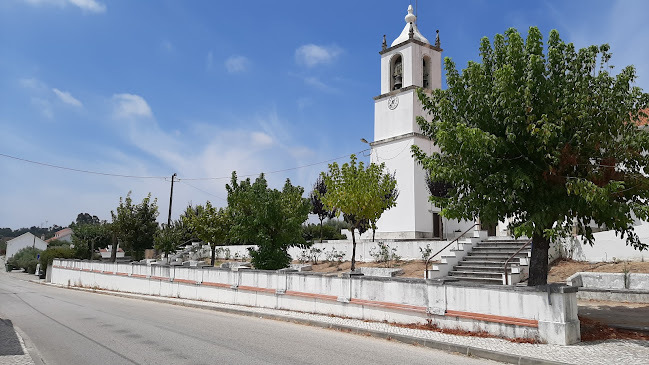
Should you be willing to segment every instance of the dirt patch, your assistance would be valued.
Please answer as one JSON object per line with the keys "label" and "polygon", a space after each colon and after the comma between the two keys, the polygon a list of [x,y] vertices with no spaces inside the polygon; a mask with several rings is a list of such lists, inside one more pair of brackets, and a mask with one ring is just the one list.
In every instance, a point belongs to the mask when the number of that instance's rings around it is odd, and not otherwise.
{"label": "dirt patch", "polygon": [[619,329],[608,326],[604,323],[596,320],[581,316],[579,316],[581,332],[581,337],[582,341],[597,341],[614,339],[635,340],[649,340],[649,334],[641,332],[635,332],[635,331]]}
{"label": "dirt patch", "polygon": [[[366,262],[357,262],[356,267],[365,267],[382,268],[389,267],[402,269],[405,273],[399,277],[424,278],[425,264],[422,260],[415,260],[411,261],[399,261],[387,267],[384,263]],[[350,271],[351,267],[351,261],[345,261],[341,263],[335,262],[329,262],[319,263],[316,265],[312,265],[313,272],[326,273],[335,273],[339,272]],[[300,263],[296,261],[293,263]]]}
{"label": "dirt patch", "polygon": [[578,272],[592,272],[615,273],[631,272],[632,273],[649,273],[649,262],[604,262],[594,263],[570,260],[560,260],[551,267],[548,276],[548,282],[560,282],[565,283],[568,277]]}

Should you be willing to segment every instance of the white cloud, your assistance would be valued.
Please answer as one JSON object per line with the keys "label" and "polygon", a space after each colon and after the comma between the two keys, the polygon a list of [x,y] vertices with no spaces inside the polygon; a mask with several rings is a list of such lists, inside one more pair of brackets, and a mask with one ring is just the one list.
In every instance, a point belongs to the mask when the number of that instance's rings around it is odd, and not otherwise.
{"label": "white cloud", "polygon": [[298,64],[308,67],[313,67],[322,64],[330,64],[344,51],[339,47],[335,45],[329,46],[321,46],[313,44],[307,44],[298,48],[295,53],[296,60]]}
{"label": "white cloud", "polygon": [[153,116],[151,109],[145,99],[138,95],[125,93],[121,94],[117,94],[113,95],[113,101],[115,102],[114,111],[115,116],[121,118],[144,117],[149,118]]}
{"label": "white cloud", "polygon": [[19,80],[19,82],[24,88],[29,89],[33,91],[43,91],[47,89],[47,88],[46,84],[35,78],[24,78]]}
{"label": "white cloud", "polygon": [[229,73],[237,73],[245,71],[250,67],[250,61],[247,57],[235,55],[230,57],[225,61],[225,65],[226,69]]}
{"label": "white cloud", "polygon": [[267,134],[262,132],[254,132],[251,134],[251,138],[254,144],[261,147],[269,146],[273,144],[273,138]]}
{"label": "white cloud", "polygon": [[62,91],[56,88],[51,89],[61,101],[66,104],[76,107],[82,107],[83,105],[79,100],[75,98],[68,92]]}
{"label": "white cloud", "polygon": [[106,6],[102,3],[95,0],[23,0],[28,4],[36,6],[47,5],[52,5],[62,7],[69,5],[75,6],[85,12],[94,13],[98,14],[106,12]]}

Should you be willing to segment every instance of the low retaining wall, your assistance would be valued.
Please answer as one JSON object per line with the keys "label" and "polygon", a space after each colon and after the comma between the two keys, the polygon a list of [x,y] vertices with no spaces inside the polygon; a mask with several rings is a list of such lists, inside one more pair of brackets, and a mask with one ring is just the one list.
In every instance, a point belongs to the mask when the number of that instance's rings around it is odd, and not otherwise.
{"label": "low retaining wall", "polygon": [[567,285],[583,288],[578,292],[578,299],[619,301],[624,302],[645,303],[649,303],[649,274],[639,273],[609,273],[587,272],[579,272],[567,278]]}
{"label": "low retaining wall", "polygon": [[227,269],[180,267],[124,263],[108,263],[58,259],[53,262],[51,278],[52,283],[152,295],[325,314],[375,321],[384,321],[408,324],[429,322],[441,328],[455,328],[470,331],[485,331],[495,335],[512,338],[533,338],[548,343],[565,345],[580,342],[580,327],[577,315],[576,288],[560,285],[550,285],[537,288],[465,285],[449,281],[398,278],[377,278],[357,276],[336,277],[313,273],[255,270],[232,271]]}

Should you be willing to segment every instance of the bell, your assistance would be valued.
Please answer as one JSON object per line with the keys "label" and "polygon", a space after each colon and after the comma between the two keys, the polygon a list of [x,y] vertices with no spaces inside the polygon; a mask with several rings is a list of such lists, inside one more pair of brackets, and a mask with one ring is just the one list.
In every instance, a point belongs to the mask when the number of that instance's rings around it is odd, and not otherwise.
{"label": "bell", "polygon": [[393,88],[394,90],[399,89],[402,87],[402,76],[395,76],[394,88]]}

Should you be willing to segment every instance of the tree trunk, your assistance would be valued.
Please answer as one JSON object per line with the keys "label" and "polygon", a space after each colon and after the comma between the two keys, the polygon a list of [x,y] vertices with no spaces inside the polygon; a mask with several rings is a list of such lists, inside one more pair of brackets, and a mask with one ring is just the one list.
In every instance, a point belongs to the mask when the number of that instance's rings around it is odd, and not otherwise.
{"label": "tree trunk", "polygon": [[211,266],[214,267],[215,263],[215,259],[216,245],[212,245],[211,248]]}
{"label": "tree trunk", "polygon": [[323,219],[320,219],[320,243],[324,242],[323,241]]}
{"label": "tree trunk", "polygon": [[375,231],[373,228],[372,242],[375,242]]}
{"label": "tree trunk", "polygon": [[355,260],[356,244],[354,232],[356,230],[352,227],[351,231],[352,235],[353,247],[352,251],[351,264],[351,271],[354,272],[356,267],[355,266],[356,261]]}
{"label": "tree trunk", "polygon": [[544,237],[542,233],[533,233],[532,242],[531,258],[529,270],[528,286],[547,285],[548,266],[548,262],[549,240]]}
{"label": "tree trunk", "polygon": [[111,257],[110,261],[114,263],[116,260],[117,250],[118,242],[116,233],[113,232],[112,237],[112,246]]}
{"label": "tree trunk", "polygon": [[94,248],[95,240],[93,239],[91,239],[90,257],[89,260],[91,261],[93,260],[94,252]]}

